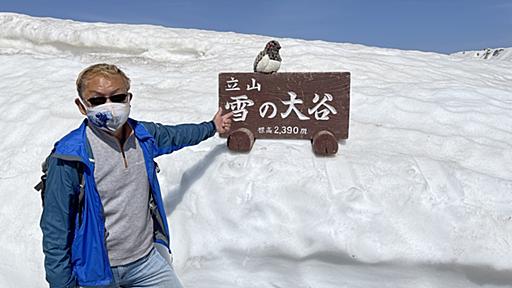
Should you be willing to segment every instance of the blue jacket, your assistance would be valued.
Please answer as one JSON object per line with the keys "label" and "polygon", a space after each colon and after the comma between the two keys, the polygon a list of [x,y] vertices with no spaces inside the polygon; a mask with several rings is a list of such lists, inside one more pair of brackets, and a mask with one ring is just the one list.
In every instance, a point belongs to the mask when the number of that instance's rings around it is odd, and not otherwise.
{"label": "blue jacket", "polygon": [[[56,143],[49,159],[43,210],[40,224],[43,234],[43,248],[45,259],[46,278],[51,287],[97,286],[110,284],[113,279],[105,243],[105,224],[101,202],[94,178],[94,159],[86,135],[87,118],[78,129],[72,131]],[[139,122],[129,118],[128,122],[131,126],[143,152],[147,173],[149,180],[153,205],[151,205],[154,225],[154,241],[166,245],[169,249],[169,230],[157,176],[154,158],[200,142],[214,135],[216,130],[212,121],[199,124],[185,124],[174,126],[169,126],[148,122]],[[82,167],[85,184],[82,213],[78,213],[79,176],[78,167]]]}

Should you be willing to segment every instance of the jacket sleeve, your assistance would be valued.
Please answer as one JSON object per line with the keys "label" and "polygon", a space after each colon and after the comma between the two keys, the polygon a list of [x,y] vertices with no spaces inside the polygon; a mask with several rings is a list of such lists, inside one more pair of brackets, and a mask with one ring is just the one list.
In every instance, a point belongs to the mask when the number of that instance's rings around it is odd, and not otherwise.
{"label": "jacket sleeve", "polygon": [[43,251],[45,255],[45,262],[46,278],[51,287],[76,287],[77,283],[73,271],[71,261],[71,246],[74,234],[74,226],[76,213],[77,193],[79,183],[78,174],[76,167],[76,163],[59,159],[54,157],[49,157],[48,172],[44,197],[44,205],[40,224],[43,234]]}
{"label": "jacket sleeve", "polygon": [[147,131],[154,137],[158,150],[156,156],[167,154],[185,147],[195,145],[215,135],[216,131],[213,121],[205,122],[198,124],[184,124],[172,126],[149,122],[142,122]]}

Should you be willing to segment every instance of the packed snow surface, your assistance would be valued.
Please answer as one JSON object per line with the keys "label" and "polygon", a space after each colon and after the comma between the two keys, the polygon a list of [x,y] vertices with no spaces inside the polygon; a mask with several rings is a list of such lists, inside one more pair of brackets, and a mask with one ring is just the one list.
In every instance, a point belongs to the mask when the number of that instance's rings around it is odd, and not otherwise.
{"label": "packed snow surface", "polygon": [[[351,72],[350,138],[341,142],[338,154],[332,157],[315,157],[308,140],[257,140],[249,154],[232,153],[226,147],[226,140],[217,136],[200,144],[157,159],[162,171],[159,175],[170,221],[175,268],[186,287],[462,287],[512,287],[512,62],[497,57],[490,59],[367,47],[359,45],[277,38],[283,47],[281,72]],[[73,102],[76,97],[74,82],[78,73],[88,65],[100,62],[116,63],[132,78],[132,118],[172,124],[210,120],[218,108],[218,72],[251,72],[254,58],[270,37],[137,25],[119,25],[77,22],[0,13],[0,130],[4,132],[0,146],[0,287],[46,287],[39,223],[41,202],[33,187],[40,175],[40,165],[55,141],[80,124],[83,118]],[[510,55],[510,49],[505,49],[502,55]]]}
{"label": "packed snow surface", "polygon": [[490,49],[492,48],[486,48],[486,49],[475,51],[461,51],[453,54],[454,56],[461,57],[474,57],[487,60],[490,59],[499,59],[499,61],[508,61],[512,62],[512,49],[498,48]]}

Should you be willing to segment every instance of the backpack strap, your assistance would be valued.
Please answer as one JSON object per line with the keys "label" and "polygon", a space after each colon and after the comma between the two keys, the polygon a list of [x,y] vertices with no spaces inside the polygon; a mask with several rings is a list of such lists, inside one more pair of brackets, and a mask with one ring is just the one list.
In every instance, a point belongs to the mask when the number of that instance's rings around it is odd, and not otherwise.
{"label": "backpack strap", "polygon": [[[81,216],[83,205],[83,200],[85,193],[85,185],[84,168],[84,164],[80,162],[77,162],[76,166],[78,174],[79,179],[79,183],[78,206],[78,210],[80,214],[80,219],[81,221]],[[49,154],[45,159],[41,165],[43,174],[42,174],[40,182],[35,185],[34,188],[35,190],[40,192],[41,199],[43,208],[44,206],[44,197],[46,186],[46,182],[48,174],[48,164],[50,157],[54,154]]]}
{"label": "backpack strap", "polygon": [[35,190],[40,192],[41,202],[42,200],[42,205],[44,208],[44,194],[46,187],[46,183],[48,172],[48,161],[52,154],[51,154],[47,156],[43,162],[42,161],[41,167],[43,174],[42,174],[40,182],[35,185],[34,188]]}
{"label": "backpack strap", "polygon": [[79,184],[78,206],[78,210],[79,224],[83,223],[82,222],[82,217],[84,205],[85,187],[84,166],[84,164],[80,163],[78,163],[77,172],[78,170]]}

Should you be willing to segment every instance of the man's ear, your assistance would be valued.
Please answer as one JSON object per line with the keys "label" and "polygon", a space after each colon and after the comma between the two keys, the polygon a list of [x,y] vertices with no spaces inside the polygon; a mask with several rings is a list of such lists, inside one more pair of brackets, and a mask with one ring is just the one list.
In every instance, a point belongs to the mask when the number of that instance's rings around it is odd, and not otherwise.
{"label": "man's ear", "polygon": [[87,112],[85,107],[84,106],[84,105],[79,98],[76,98],[75,101],[75,103],[77,106],[82,115],[87,115]]}

